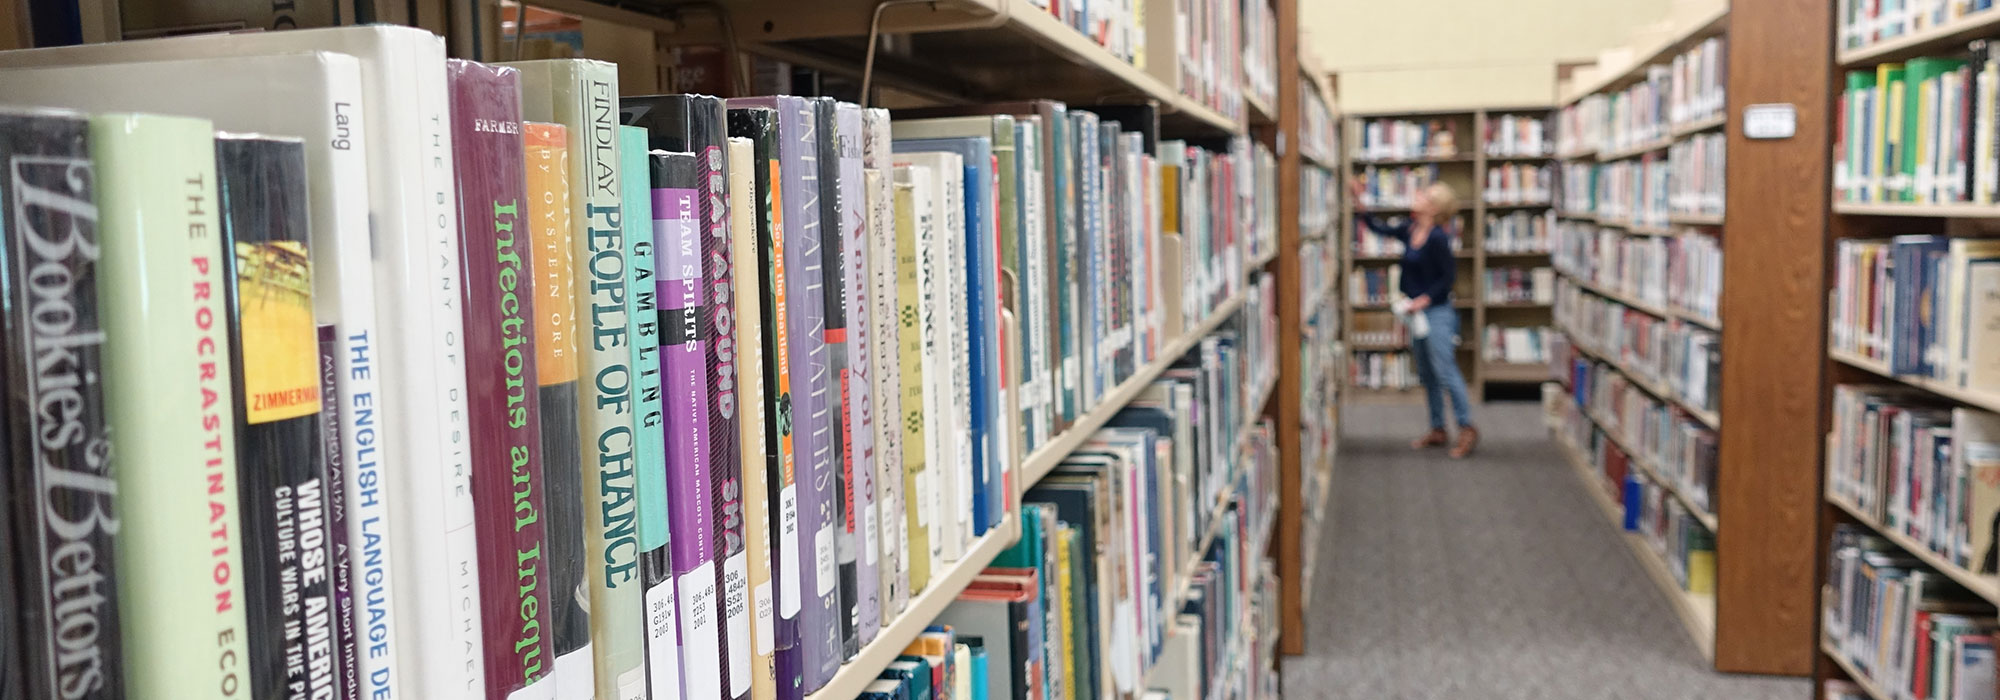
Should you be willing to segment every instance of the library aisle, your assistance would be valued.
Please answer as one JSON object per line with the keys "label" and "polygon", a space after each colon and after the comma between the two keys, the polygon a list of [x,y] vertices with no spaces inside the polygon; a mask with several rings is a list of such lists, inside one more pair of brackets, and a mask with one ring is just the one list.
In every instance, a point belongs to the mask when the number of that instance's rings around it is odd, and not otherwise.
{"label": "library aisle", "polygon": [[1478,410],[1484,443],[1472,459],[1449,460],[1442,450],[1411,452],[1406,443],[1423,424],[1422,406],[1382,406],[1349,413],[1333,495],[1330,552],[1319,559],[1308,611],[1308,636],[1317,642],[1283,665],[1283,687],[1290,700],[1339,700],[1379,698],[1619,698],[1627,700],[1714,698],[1745,700],[1811,697],[1806,680],[1713,672],[1621,538],[1626,536],[1604,526],[1599,512],[1550,437],[1539,407],[1529,403],[1488,403]]}

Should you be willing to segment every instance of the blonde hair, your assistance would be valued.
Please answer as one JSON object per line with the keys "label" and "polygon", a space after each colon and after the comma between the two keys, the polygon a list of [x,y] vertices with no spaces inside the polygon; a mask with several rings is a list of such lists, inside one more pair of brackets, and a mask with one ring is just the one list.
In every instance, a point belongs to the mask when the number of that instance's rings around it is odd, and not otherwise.
{"label": "blonde hair", "polygon": [[1423,190],[1433,209],[1433,221],[1440,225],[1444,225],[1451,220],[1459,211],[1459,202],[1454,189],[1448,184],[1442,181],[1434,181],[1429,184]]}

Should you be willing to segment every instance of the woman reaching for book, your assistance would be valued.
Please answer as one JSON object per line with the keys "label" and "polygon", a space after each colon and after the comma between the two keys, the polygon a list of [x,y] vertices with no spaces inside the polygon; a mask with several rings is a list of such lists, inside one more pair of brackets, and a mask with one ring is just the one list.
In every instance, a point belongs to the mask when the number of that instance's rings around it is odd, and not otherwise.
{"label": "woman reaching for book", "polygon": [[1414,194],[1409,221],[1393,225],[1363,211],[1365,185],[1358,179],[1351,179],[1350,189],[1357,213],[1368,231],[1403,242],[1399,290],[1404,298],[1393,306],[1409,331],[1411,357],[1425,391],[1431,430],[1412,442],[1413,450],[1450,444],[1445,422],[1445,404],[1448,394],[1457,427],[1457,438],[1449,453],[1454,459],[1468,456],[1477,444],[1479,435],[1472,422],[1466,384],[1455,358],[1460,319],[1450,298],[1455,278],[1455,258],[1450,241],[1453,233],[1445,224],[1457,213],[1458,200],[1451,186],[1435,181]]}

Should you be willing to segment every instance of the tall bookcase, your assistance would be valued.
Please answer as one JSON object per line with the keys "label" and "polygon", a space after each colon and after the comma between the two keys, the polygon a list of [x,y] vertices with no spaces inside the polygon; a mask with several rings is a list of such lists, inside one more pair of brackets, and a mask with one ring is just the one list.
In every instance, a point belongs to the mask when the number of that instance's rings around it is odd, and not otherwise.
{"label": "tall bookcase", "polygon": [[[1995,158],[1984,145],[1964,143],[1929,147],[1906,166],[1880,160],[1881,144],[1898,142],[1874,124],[1874,114],[1902,113],[1921,138],[1939,126],[1991,134],[1993,116],[1952,115],[1921,101],[1882,106],[1885,94],[1906,87],[1920,97],[1941,84],[1966,66],[1970,104],[1992,104],[1992,87],[1976,86],[2000,27],[2000,9],[1957,7],[1874,22],[1864,9],[1786,1],[1802,26],[1824,31],[1801,39],[1815,53],[1792,61],[1801,77],[1820,81],[1790,88],[1799,106],[1799,139],[1814,138],[1831,152],[1799,186],[1830,199],[1815,250],[1824,254],[1820,268],[1798,280],[1826,296],[1805,343],[1825,361],[1812,364],[1824,379],[1812,405],[1815,433],[1796,437],[1814,458],[1816,509],[1820,631],[1813,656],[1817,698],[1908,698],[1907,679],[1958,692],[1962,679],[1936,675],[1936,659],[1960,659],[1948,612],[1984,630],[1999,624],[2000,578],[1989,558],[1994,537],[1993,490],[2000,485],[2000,467],[1990,459],[2000,412],[2000,389],[1972,374],[1994,357],[1993,316],[1970,310],[1995,298],[1977,286],[1951,286],[1944,280],[1963,264],[1948,257],[1938,268],[1898,258],[1906,245],[1991,246],[2000,230],[2000,207],[1988,193]],[[1884,639],[1916,630],[1938,651],[1914,661],[1873,662],[1880,639],[1854,631],[1851,607],[1858,600],[1880,603],[1851,585],[1859,576],[1903,587],[1925,579],[1918,608],[1928,619],[1892,610],[1879,624]],[[1972,177],[1933,176],[1938,157],[1951,163],[1954,152]],[[1876,291],[1867,283],[1883,273],[1894,280]],[[1948,608],[1937,605],[1939,596],[1954,598]],[[1910,464],[1936,465],[1934,474]]]}
{"label": "tall bookcase", "polygon": [[1803,541],[1811,533],[1813,445],[1801,444],[1816,414],[1818,373],[1801,341],[1817,332],[1819,262],[1797,250],[1817,248],[1817,181],[1825,124],[1805,124],[1819,106],[1806,100],[1796,137],[1749,140],[1732,112],[1751,104],[1798,105],[1792,84],[1810,83],[1825,70],[1788,75],[1779,69],[1813,49],[1786,36],[1811,3],[1781,2],[1734,8],[1720,2],[1677,5],[1667,27],[1567,77],[1559,96],[1560,216],[1555,253],[1560,279],[1556,313],[1560,334],[1555,384],[1544,399],[1557,440],[1610,526],[1616,528],[1705,657],[1721,671],[1801,675],[1810,669],[1814,559]]}
{"label": "tall bookcase", "polygon": [[[1460,268],[1452,296],[1460,315],[1460,341],[1455,354],[1472,396],[1478,402],[1512,387],[1531,389],[1550,378],[1545,341],[1551,334],[1554,283],[1549,244],[1554,230],[1553,126],[1547,105],[1446,112],[1349,114],[1344,121],[1346,150],[1341,156],[1345,173],[1374,183],[1370,173],[1435,172],[1437,180],[1450,184],[1460,199],[1459,231],[1454,243]],[[1352,204],[1338,222],[1341,275],[1346,284],[1344,337],[1350,371],[1344,378],[1348,401],[1422,401],[1422,393],[1408,358],[1408,339],[1388,306],[1395,289],[1388,282],[1390,271],[1400,265],[1400,246],[1361,230]],[[1378,139],[1396,140],[1450,133],[1453,142],[1448,149],[1431,143],[1416,150],[1366,150],[1372,123]],[[1395,202],[1366,207],[1367,212],[1383,217],[1408,215],[1408,192],[1393,186]],[[1390,367],[1406,367],[1386,387],[1368,378],[1378,357]],[[1501,245],[1491,238],[1503,225],[1509,231],[1540,228],[1539,245],[1523,236]],[[1530,192],[1511,176],[1539,173],[1540,191]],[[1533,138],[1498,139],[1499,133],[1528,133],[1532,128]],[[1518,334],[1511,355],[1505,351],[1505,335]],[[1407,124],[1402,135],[1381,133]],[[1509,295],[1508,274],[1518,283]],[[1365,291],[1372,283],[1379,297]]]}

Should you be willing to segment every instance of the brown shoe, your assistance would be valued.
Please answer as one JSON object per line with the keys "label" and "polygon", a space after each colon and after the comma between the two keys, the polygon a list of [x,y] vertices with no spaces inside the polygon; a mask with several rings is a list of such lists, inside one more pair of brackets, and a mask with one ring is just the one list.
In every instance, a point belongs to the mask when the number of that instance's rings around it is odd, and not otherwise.
{"label": "brown shoe", "polygon": [[1448,443],[1449,437],[1446,431],[1442,429],[1433,429],[1411,443],[1411,449],[1420,450],[1430,447],[1444,446]]}
{"label": "brown shoe", "polygon": [[1462,459],[1469,455],[1475,448],[1479,440],[1479,434],[1476,428],[1468,425],[1458,427],[1457,444],[1449,451],[1449,456],[1454,459]]}

